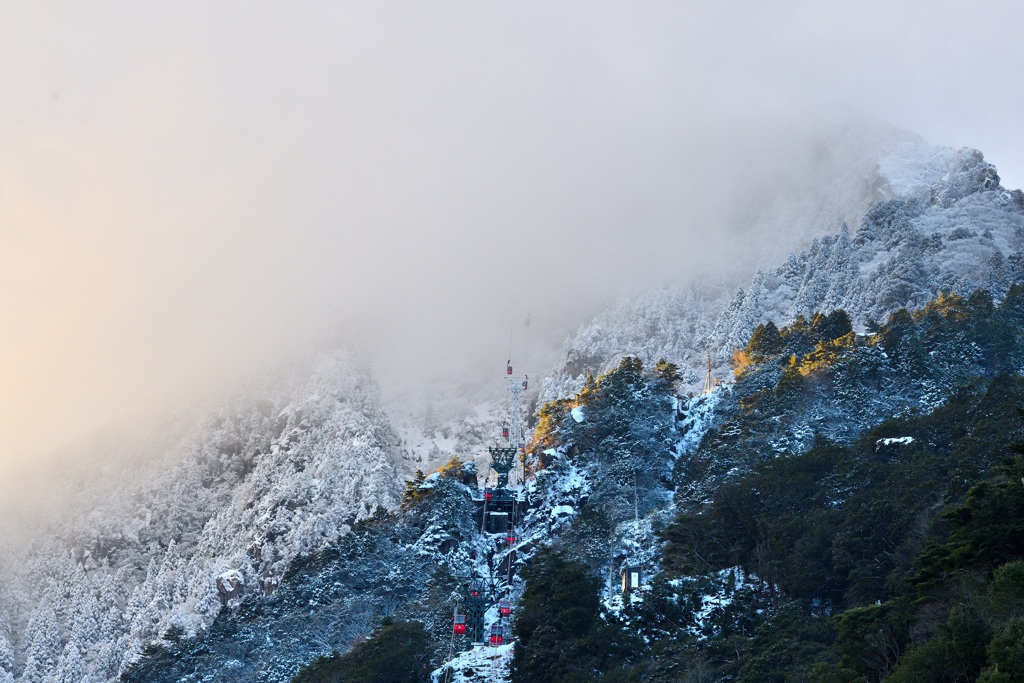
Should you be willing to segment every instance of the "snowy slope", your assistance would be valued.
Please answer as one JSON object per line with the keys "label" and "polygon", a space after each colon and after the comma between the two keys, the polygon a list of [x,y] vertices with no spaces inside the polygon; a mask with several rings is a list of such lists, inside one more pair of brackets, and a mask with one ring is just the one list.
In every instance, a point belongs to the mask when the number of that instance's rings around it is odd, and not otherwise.
{"label": "snowy slope", "polygon": [[[155,639],[180,629],[185,635],[209,624],[224,603],[233,606],[246,596],[274,594],[292,558],[328,547],[377,506],[394,507],[404,480],[418,467],[430,471],[453,456],[480,458],[480,472],[486,471],[484,447],[492,444],[508,411],[502,384],[479,387],[437,387],[432,395],[392,399],[386,409],[368,372],[349,354],[339,351],[307,359],[287,371],[266,376],[212,410],[175,415],[162,431],[145,439],[100,441],[80,458],[91,470],[68,472],[52,482],[68,513],[58,520],[15,520],[36,534],[31,546],[6,548],[0,560],[0,681],[107,681]],[[724,274],[699,286],[679,285],[620,301],[565,342],[565,364],[543,382],[533,380],[523,408],[529,416],[537,402],[578,392],[589,369],[596,374],[615,365],[623,355],[640,355],[649,367],[661,356],[678,363],[691,389],[702,384],[708,350],[717,376],[729,376],[728,357],[761,321],[789,322],[796,316],[843,307],[860,327],[898,307],[920,305],[939,291],[965,292],[987,286],[998,298],[1012,280],[1024,280],[1024,195],[1001,188],[994,168],[976,151],[931,147],[905,134],[864,130],[844,123],[822,140],[820,159],[795,161],[821,173],[816,186],[779,188],[778,198],[751,223],[753,231],[780,236],[773,240],[779,250],[810,243],[799,255],[766,249],[763,258],[783,265]],[[547,535],[570,520],[577,508],[560,498],[541,506],[548,514],[533,525]],[[688,433],[694,441],[704,428]]]}
{"label": "snowy slope", "polygon": [[726,295],[727,286],[679,285],[623,300],[585,326],[565,343],[566,362],[545,384],[541,400],[571,395],[582,387],[586,371],[599,372],[612,367],[624,354],[638,354],[649,366],[661,356],[678,364],[690,389],[699,389],[705,379],[706,355],[710,350],[716,377],[728,378],[731,352],[745,344],[756,325],[771,320],[783,325],[797,316],[844,308],[861,328],[871,319],[882,321],[896,308],[919,306],[943,290],[966,294],[977,288],[988,288],[998,299],[1012,281],[1024,278],[1024,194],[1002,188],[994,167],[976,150],[954,150],[901,140],[876,161],[870,176],[861,182],[874,189],[865,197],[881,200],[867,207],[854,235],[841,223],[832,224],[800,254],[790,253],[781,266],[756,272],[749,284]]}
{"label": "snowy slope", "polygon": [[176,627],[188,634],[209,623],[225,602],[235,602],[247,593],[272,594],[292,557],[326,547],[377,506],[394,507],[400,493],[396,441],[371,380],[350,355],[341,351],[316,357],[289,371],[265,378],[192,423],[183,418],[146,442],[103,446],[103,453],[90,453],[94,478],[68,489],[67,516],[53,524],[20,554],[4,554],[0,601],[0,653],[10,647],[9,663],[0,658],[0,667],[20,674],[19,681],[108,681],[150,641]]}

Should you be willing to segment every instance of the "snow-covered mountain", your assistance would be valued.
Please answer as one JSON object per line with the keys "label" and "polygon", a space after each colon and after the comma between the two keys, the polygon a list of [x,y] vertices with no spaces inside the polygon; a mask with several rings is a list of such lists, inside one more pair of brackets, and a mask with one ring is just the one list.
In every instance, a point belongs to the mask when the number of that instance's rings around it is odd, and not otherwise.
{"label": "snow-covered mountain", "polygon": [[370,377],[349,353],[338,351],[317,356],[285,371],[271,375],[197,419],[181,417],[144,442],[125,443],[109,440],[81,456],[90,469],[53,482],[67,489],[63,516],[37,529],[31,545],[3,553],[0,589],[0,680],[37,681],[108,681],[150,641],[171,629],[190,634],[210,623],[222,605],[252,593],[271,594],[295,555],[309,554],[334,542],[378,506],[395,507],[401,487],[398,444]]}
{"label": "snow-covered mountain", "polygon": [[748,285],[733,290],[727,285],[681,284],[622,300],[582,328],[565,343],[565,363],[545,384],[541,400],[571,395],[582,388],[587,370],[596,373],[612,367],[624,355],[638,355],[649,365],[662,356],[680,365],[689,388],[697,390],[705,378],[707,353],[711,352],[714,375],[726,379],[731,351],[745,344],[756,325],[771,320],[784,324],[798,316],[844,308],[861,328],[871,319],[882,320],[895,308],[920,306],[940,292],[967,294],[977,288],[988,288],[998,299],[1012,281],[1024,278],[1024,194],[1002,188],[996,170],[976,149],[951,150],[905,139],[876,161],[867,183],[873,199],[853,235],[845,222],[823,226],[828,232],[814,239],[806,250],[790,254],[781,265],[757,271]]}
{"label": "snow-covered mountain", "polygon": [[[432,470],[453,456],[480,459],[480,472],[486,471],[483,447],[491,443],[508,411],[499,366],[493,382],[470,386],[440,386],[383,401],[368,370],[347,351],[316,354],[254,382],[231,399],[177,414],[146,438],[105,438],[80,451],[76,462],[48,482],[62,503],[60,515],[34,519],[14,510],[8,522],[31,533],[31,544],[10,544],[0,559],[0,681],[111,681],[153,641],[190,635],[210,625],[223,606],[276,593],[294,559],[329,548],[378,507],[395,508],[405,479],[416,469]],[[716,377],[727,378],[732,350],[745,345],[756,325],[771,320],[781,325],[815,312],[844,308],[860,329],[897,308],[919,306],[944,290],[966,294],[982,286],[1000,298],[1011,282],[1024,280],[1024,193],[1002,189],[995,169],[978,151],[943,149],[890,129],[865,130],[847,121],[795,156],[790,180],[817,174],[816,184],[781,180],[775,195],[749,223],[751,234],[779,235],[760,254],[743,254],[735,271],[722,271],[695,284],[677,285],[622,299],[565,341],[565,361],[545,378],[535,374],[523,404],[531,416],[539,403],[581,391],[588,370],[596,374],[615,366],[623,356],[639,356],[650,368],[661,356],[680,365],[684,385],[695,390],[703,381],[709,352]],[[347,627],[340,607],[330,617],[343,645],[375,618],[384,598],[378,595]]]}

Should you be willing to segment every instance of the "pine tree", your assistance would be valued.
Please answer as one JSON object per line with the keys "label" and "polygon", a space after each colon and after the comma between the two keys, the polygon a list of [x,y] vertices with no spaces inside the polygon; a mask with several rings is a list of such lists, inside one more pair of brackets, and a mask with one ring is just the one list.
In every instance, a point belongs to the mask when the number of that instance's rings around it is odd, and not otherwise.
{"label": "pine tree", "polygon": [[426,476],[422,470],[417,469],[414,478],[405,482],[405,489],[402,495],[401,504],[401,509],[406,510],[410,509],[420,498],[423,494],[419,487],[426,481]]}
{"label": "pine tree", "polygon": [[539,553],[524,574],[526,588],[516,622],[516,641],[511,671],[511,683],[587,682],[600,678],[602,673],[614,671],[631,659],[639,643],[623,629],[606,623],[600,618],[599,582],[589,574],[584,566],[572,561],[558,551],[546,550]]}
{"label": "pine tree", "polygon": [[57,665],[57,670],[58,676],[55,680],[55,683],[81,683],[83,679],[83,665],[82,656],[78,646],[75,642],[71,642],[64,648]]}
{"label": "pine tree", "polygon": [[2,683],[4,673],[12,675],[14,667],[14,651],[10,644],[3,634],[0,634],[0,683]]}
{"label": "pine tree", "polygon": [[778,329],[772,320],[758,326],[752,334],[746,348],[747,355],[753,360],[759,360],[776,355],[782,351],[782,338]]}
{"label": "pine tree", "polygon": [[45,603],[34,611],[27,628],[26,638],[30,644],[27,652],[25,665],[20,679],[20,683],[42,683],[48,674],[55,669],[62,649],[59,626],[55,612],[49,603]]}
{"label": "pine tree", "polygon": [[655,377],[662,381],[668,383],[673,389],[680,378],[679,369],[677,365],[669,362],[663,357],[657,361],[655,372]]}
{"label": "pine tree", "polygon": [[816,314],[812,323],[812,338],[818,342],[829,342],[844,336],[852,332],[852,323],[849,316],[845,310],[838,309],[827,315]]}
{"label": "pine tree", "polygon": [[387,617],[371,637],[355,646],[352,650],[342,655],[335,654],[319,659],[304,669],[293,679],[294,683],[419,683],[429,678],[429,638],[421,622],[397,622]]}

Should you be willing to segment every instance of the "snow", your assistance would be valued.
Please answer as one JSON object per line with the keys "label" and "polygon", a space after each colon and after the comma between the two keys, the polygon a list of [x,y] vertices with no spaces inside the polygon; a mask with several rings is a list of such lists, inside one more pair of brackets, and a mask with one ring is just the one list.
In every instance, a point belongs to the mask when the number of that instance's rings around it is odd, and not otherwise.
{"label": "snow", "polygon": [[[97,455],[81,453],[94,481],[69,497],[67,520],[39,520],[29,531],[40,530],[33,548],[8,552],[0,561],[0,632],[20,633],[33,623],[66,634],[82,615],[102,609],[119,613],[118,625],[92,635],[83,654],[90,667],[108,647],[116,660],[130,661],[146,642],[174,624],[193,632],[209,624],[221,608],[214,584],[246,583],[246,590],[272,590],[293,557],[327,547],[378,506],[394,507],[404,479],[418,468],[431,470],[455,455],[473,454],[484,473],[487,458],[482,448],[496,436],[506,410],[505,392],[435,390],[426,401],[394,401],[386,412],[371,378],[343,351],[303,360],[298,374],[261,378],[247,392],[202,415],[174,415],[163,432],[139,443],[105,442]],[[798,203],[782,203],[761,218],[756,228],[774,236],[774,249],[805,249],[768,271],[721,273],[716,281],[674,286],[620,300],[565,343],[567,361],[544,385],[541,402],[579,392],[586,370],[608,370],[624,355],[639,355],[649,368],[662,356],[680,365],[682,392],[702,387],[709,347],[715,380],[730,379],[729,354],[743,345],[756,325],[771,319],[781,326],[799,314],[844,307],[861,330],[868,316],[881,320],[895,307],[916,305],[943,289],[963,294],[985,286],[999,299],[1024,253],[1024,219],[1019,193],[981,191],[978,179],[993,171],[973,150],[954,150],[891,137],[869,146],[877,156],[858,158],[856,164],[836,163],[840,170],[806,191],[816,219],[788,234],[767,229],[784,225]],[[592,486],[583,472],[554,449],[546,450],[556,463],[528,484],[535,515],[519,545],[538,547],[558,528],[569,525]],[[722,384],[709,393],[687,399],[675,453],[677,459],[695,452],[707,431],[716,427],[716,409],[733,389]],[[506,666],[511,646],[478,648],[457,658],[465,670]],[[622,549],[631,559],[641,558],[650,524],[646,519],[634,529],[617,529]],[[699,620],[706,621],[733,598],[721,586],[700,596]],[[777,453],[794,452],[814,436],[809,427],[799,426],[770,444]],[[912,201],[890,203],[851,236],[840,227],[845,219],[864,214],[875,200],[892,198]],[[922,408],[934,408],[949,391],[941,382],[928,382],[919,393]],[[913,436],[879,439],[875,447],[911,445]],[[33,638],[21,638],[15,659],[26,661]],[[423,543],[437,544],[444,530],[431,528]],[[570,412],[576,424],[587,418],[579,405]],[[84,672],[97,681],[105,676],[98,666]],[[114,494],[100,494],[102,479],[109,479]],[[79,596],[73,605],[51,587]],[[811,229],[833,232],[810,242]],[[436,474],[422,488],[438,486]],[[737,585],[750,580],[738,570]],[[477,680],[455,671],[456,680]]]}
{"label": "snow", "polygon": [[[662,356],[678,366],[681,374],[680,393],[702,391],[706,374],[706,354],[710,348],[713,380],[731,380],[731,352],[744,346],[757,325],[771,320],[781,327],[797,317],[844,308],[850,315],[855,329],[863,329],[869,317],[882,323],[897,307],[918,308],[942,291],[968,295],[977,288],[987,288],[998,301],[1012,281],[1024,279],[1024,199],[1018,191],[1009,193],[998,186],[994,168],[975,150],[935,147],[897,136],[875,147],[882,153],[843,182],[869,189],[870,195],[861,198],[858,220],[845,229],[841,220],[821,221],[814,226],[819,236],[770,270],[758,270],[744,286],[735,271],[720,274],[720,281],[679,284],[621,299],[565,342],[566,362],[544,386],[541,401],[569,397],[580,390],[587,370],[597,374],[611,369],[626,355],[638,356],[649,368]],[[783,239],[791,249],[798,245]]]}
{"label": "snow", "polygon": [[696,396],[688,400],[685,411],[686,416],[680,426],[682,436],[679,440],[675,452],[676,457],[692,454],[696,450],[704,436],[712,426],[714,413],[723,395],[729,391],[729,385],[719,385],[706,394]]}
{"label": "snow", "polygon": [[876,440],[876,448],[881,446],[900,445],[908,445],[914,442],[914,437],[910,436],[903,437],[885,438]]}
{"label": "snow", "polygon": [[572,515],[575,513],[575,509],[571,506],[567,505],[557,505],[551,509],[550,516],[553,518],[558,517],[564,515]]}
{"label": "snow", "polygon": [[[677,602],[687,596],[697,607],[693,613],[693,622],[685,628],[691,635],[699,639],[706,638],[716,614],[731,605],[739,592],[755,590],[759,578],[752,574],[747,574],[742,567],[737,566],[710,573],[707,577],[682,577],[668,581],[667,585],[677,592],[674,598]],[[703,585],[705,591],[695,596],[689,593],[691,588]],[[706,583],[705,579],[710,580],[710,587]]]}
{"label": "snow", "polygon": [[226,585],[244,585],[245,582],[242,573],[233,569],[222,573],[217,576],[217,580],[220,581]]}
{"label": "snow", "polygon": [[420,490],[429,490],[435,487],[440,479],[440,472],[434,472],[424,478],[425,479],[416,487]]}
{"label": "snow", "polygon": [[567,492],[580,490],[587,487],[588,483],[585,476],[577,468],[573,468],[571,472],[567,476],[563,478],[562,483],[561,490]]}
{"label": "snow", "polygon": [[[69,636],[61,647],[80,651],[88,680],[108,680],[170,627],[180,627],[190,634],[208,625],[220,611],[225,591],[241,596],[272,592],[294,556],[324,548],[349,531],[350,521],[367,517],[376,506],[395,507],[401,488],[394,437],[372,381],[348,352],[340,350],[314,355],[219,398],[216,403],[172,416],[147,435],[114,435],[81,447],[74,462],[89,463],[82,472],[68,468],[51,483],[66,494],[62,518],[39,520],[34,547],[10,550],[0,561],[0,631],[24,632],[30,623],[46,623]],[[89,633],[77,633],[84,614],[118,614],[116,619],[101,619]],[[24,660],[35,646],[26,639],[18,656]],[[52,590],[61,585],[74,600]],[[60,649],[45,655],[60,661]],[[67,678],[55,669],[54,678]]]}
{"label": "snow", "polygon": [[495,647],[480,645],[460,654],[432,673],[431,678],[432,683],[497,683],[508,680],[510,663],[513,655],[514,647],[512,642]]}
{"label": "snow", "polygon": [[898,145],[891,153],[880,160],[878,166],[879,174],[887,183],[891,192],[891,196],[926,200],[930,200],[932,188],[940,183],[947,174],[954,159],[955,153],[953,149],[908,141]]}

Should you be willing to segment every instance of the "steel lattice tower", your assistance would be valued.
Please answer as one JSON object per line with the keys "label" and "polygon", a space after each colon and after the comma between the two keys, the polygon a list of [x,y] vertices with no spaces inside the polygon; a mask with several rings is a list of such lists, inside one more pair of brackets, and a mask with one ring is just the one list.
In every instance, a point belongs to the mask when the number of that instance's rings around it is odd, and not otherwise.
{"label": "steel lattice tower", "polygon": [[508,473],[515,468],[515,457],[523,451],[525,444],[521,411],[521,395],[528,385],[528,376],[514,377],[510,360],[507,367],[507,386],[512,395],[509,423],[504,432],[503,436],[505,443],[502,447],[488,448],[492,461],[491,468],[498,474],[498,487],[502,488],[508,485]]}
{"label": "steel lattice tower", "polygon": [[508,389],[512,394],[512,398],[510,414],[510,426],[508,442],[508,446],[518,451],[525,446],[523,431],[523,426],[521,416],[521,395],[523,390],[527,384],[527,376],[521,378],[513,377],[507,377]]}

